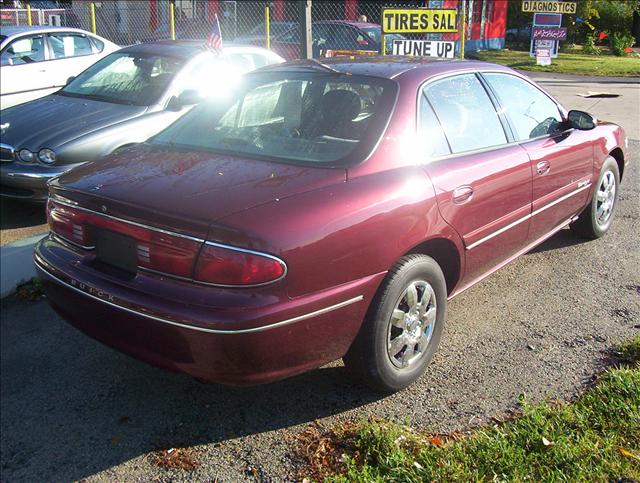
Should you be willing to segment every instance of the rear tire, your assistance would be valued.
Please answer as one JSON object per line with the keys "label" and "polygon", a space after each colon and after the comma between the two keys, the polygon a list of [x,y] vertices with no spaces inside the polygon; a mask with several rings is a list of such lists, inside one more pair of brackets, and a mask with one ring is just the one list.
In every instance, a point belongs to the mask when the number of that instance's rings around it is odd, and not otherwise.
{"label": "rear tire", "polygon": [[376,294],[359,333],[347,354],[343,359],[348,370],[360,381],[377,390],[388,393],[398,391],[410,385],[424,373],[439,344],[446,316],[447,295],[445,279],[440,266],[430,257],[416,254],[402,257],[390,271]]}
{"label": "rear tire", "polygon": [[618,165],[616,161],[613,157],[609,156],[604,163],[593,193],[591,202],[579,216],[578,220],[569,226],[579,236],[589,239],[596,239],[601,237],[610,229],[613,219],[618,199],[620,178]]}

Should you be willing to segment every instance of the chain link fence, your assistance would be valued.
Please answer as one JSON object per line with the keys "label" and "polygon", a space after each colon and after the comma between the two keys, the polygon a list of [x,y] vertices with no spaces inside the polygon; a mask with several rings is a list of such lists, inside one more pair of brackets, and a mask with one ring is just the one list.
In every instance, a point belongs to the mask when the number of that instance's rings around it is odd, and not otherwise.
{"label": "chain link fence", "polygon": [[[229,42],[267,46],[287,59],[299,58],[300,48],[299,20],[301,16],[299,2],[291,0],[254,1],[212,0],[109,0],[81,1],[77,0],[62,2],[32,0],[30,12],[25,8],[0,9],[0,25],[27,25],[30,17],[32,25],[58,25],[81,28],[98,34],[120,45],[164,39],[195,39],[204,41],[211,30],[214,19],[218,17],[224,43]],[[320,57],[336,51],[358,52],[364,54],[380,53],[383,49],[380,25],[383,8],[450,8],[451,0],[360,1],[346,0],[314,0],[312,6],[313,57]],[[402,34],[406,38],[425,40],[459,40],[459,33],[435,34]],[[384,52],[390,53],[392,40],[401,36],[393,34],[385,36]],[[38,6],[52,6],[57,8],[34,8]],[[24,7],[27,2],[13,2]],[[463,6],[468,2],[452,2]]]}

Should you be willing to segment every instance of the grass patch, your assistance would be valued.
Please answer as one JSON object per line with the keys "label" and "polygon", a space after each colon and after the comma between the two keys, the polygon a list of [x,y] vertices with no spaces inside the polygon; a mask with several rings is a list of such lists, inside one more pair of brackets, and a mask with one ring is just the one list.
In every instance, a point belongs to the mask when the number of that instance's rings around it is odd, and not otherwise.
{"label": "grass patch", "polygon": [[604,54],[597,56],[572,53],[560,53],[558,58],[552,60],[551,66],[537,66],[534,58],[529,57],[529,52],[507,50],[492,50],[473,53],[469,56],[479,60],[496,63],[518,69],[533,71],[596,76],[640,76],[640,58],[636,53],[626,57],[619,57]]}
{"label": "grass patch", "polygon": [[573,403],[549,402],[533,405],[523,401],[521,415],[505,423],[466,434],[435,435],[418,433],[407,426],[374,420],[349,425],[322,433],[309,444],[309,433],[304,447],[313,455],[307,474],[313,478],[335,481],[483,481],[498,480],[521,481],[640,481],[640,335],[612,352],[615,364],[600,374],[595,384]]}
{"label": "grass patch", "polygon": [[43,285],[40,279],[34,277],[30,280],[16,287],[16,296],[20,299],[30,301],[34,301],[46,297]]}

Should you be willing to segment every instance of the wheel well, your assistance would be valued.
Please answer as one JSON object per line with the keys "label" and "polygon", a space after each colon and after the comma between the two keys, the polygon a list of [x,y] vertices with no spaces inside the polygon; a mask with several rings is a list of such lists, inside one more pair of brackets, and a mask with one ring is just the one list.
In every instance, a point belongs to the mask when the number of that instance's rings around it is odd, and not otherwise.
{"label": "wheel well", "polygon": [[610,154],[616,161],[618,165],[619,169],[620,179],[622,179],[624,167],[624,156],[622,150],[619,148],[615,148]]}
{"label": "wheel well", "polygon": [[449,240],[442,238],[425,241],[411,249],[407,254],[421,254],[429,256],[435,260],[441,268],[444,274],[447,287],[447,293],[451,294],[459,280],[461,267],[460,264],[460,256],[454,244]]}

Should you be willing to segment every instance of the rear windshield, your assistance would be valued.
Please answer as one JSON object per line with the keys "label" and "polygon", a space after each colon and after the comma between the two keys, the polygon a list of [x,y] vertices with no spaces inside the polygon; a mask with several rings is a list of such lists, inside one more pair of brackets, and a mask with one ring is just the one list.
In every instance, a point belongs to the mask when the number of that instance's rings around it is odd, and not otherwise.
{"label": "rear windshield", "polygon": [[397,91],[396,82],[385,79],[327,73],[309,73],[273,72],[247,75],[242,84],[224,100],[216,98],[200,105],[155,137],[149,142],[180,147],[283,160],[295,164],[315,164],[325,166],[342,166],[366,159],[381,135],[393,108]]}

